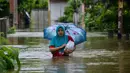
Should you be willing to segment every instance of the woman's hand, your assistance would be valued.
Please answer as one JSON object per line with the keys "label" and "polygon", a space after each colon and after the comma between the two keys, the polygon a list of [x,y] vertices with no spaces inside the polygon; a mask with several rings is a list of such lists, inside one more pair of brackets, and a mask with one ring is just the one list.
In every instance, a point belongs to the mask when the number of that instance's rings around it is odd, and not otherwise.
{"label": "woman's hand", "polygon": [[75,46],[73,50],[70,50],[66,49],[65,48],[64,53],[67,55],[73,52],[76,48]]}
{"label": "woman's hand", "polygon": [[57,51],[65,47],[67,45],[65,44],[61,45],[63,46],[58,47],[54,47],[50,48],[50,51],[53,52]]}
{"label": "woman's hand", "polygon": [[67,55],[73,52],[73,50],[67,50],[67,49],[63,52]]}
{"label": "woman's hand", "polygon": [[59,47],[61,49],[65,47],[66,45],[67,44],[63,44],[63,45]]}

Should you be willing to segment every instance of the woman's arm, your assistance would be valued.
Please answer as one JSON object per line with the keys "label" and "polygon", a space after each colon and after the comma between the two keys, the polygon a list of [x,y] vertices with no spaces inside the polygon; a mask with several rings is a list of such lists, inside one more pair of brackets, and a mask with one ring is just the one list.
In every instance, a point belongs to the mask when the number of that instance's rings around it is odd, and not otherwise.
{"label": "woman's arm", "polygon": [[63,46],[57,47],[51,46],[49,47],[51,52],[54,52],[59,50],[66,46],[66,44],[61,45]]}

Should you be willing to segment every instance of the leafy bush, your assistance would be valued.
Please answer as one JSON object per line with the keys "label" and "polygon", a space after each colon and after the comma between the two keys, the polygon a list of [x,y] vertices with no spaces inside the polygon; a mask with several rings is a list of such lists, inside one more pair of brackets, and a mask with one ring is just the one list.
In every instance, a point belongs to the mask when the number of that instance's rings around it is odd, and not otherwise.
{"label": "leafy bush", "polygon": [[[0,45],[3,45],[8,44],[8,40],[5,38],[1,36],[0,37]],[[1,32],[0,31],[0,35],[5,33]]]}
{"label": "leafy bush", "polygon": [[81,0],[75,0],[75,3],[74,0],[68,0],[68,5],[65,7],[64,12],[64,16],[58,18],[58,21],[61,22],[73,22],[73,16],[74,12],[79,12],[77,10],[80,6],[82,2]]}
{"label": "leafy bush", "polygon": [[35,0],[35,5],[34,3],[33,8],[37,8],[46,9],[48,8],[48,0],[37,0],[37,5]]}
{"label": "leafy bush", "polygon": [[63,16],[58,18],[58,22],[67,22],[66,18],[67,19],[65,16]]}
{"label": "leafy bush", "polygon": [[87,4],[89,4],[87,10],[86,11],[85,22],[86,26],[90,31],[94,30],[95,31],[102,31],[109,30],[113,30],[117,29],[117,25],[118,15],[118,7],[117,2],[114,6],[111,2],[108,1],[110,0],[108,0],[104,2],[103,2],[99,0],[99,1],[96,2],[90,1],[89,0]]}
{"label": "leafy bush", "polygon": [[12,34],[16,32],[16,27],[14,26],[12,27],[10,27],[7,33],[10,34]]}
{"label": "leafy bush", "polygon": [[8,47],[3,46],[3,47],[0,48],[0,71],[2,71],[2,72],[6,70],[13,69],[14,69],[15,65],[15,62],[17,62],[17,65],[19,69],[20,67],[19,53],[18,48]]}

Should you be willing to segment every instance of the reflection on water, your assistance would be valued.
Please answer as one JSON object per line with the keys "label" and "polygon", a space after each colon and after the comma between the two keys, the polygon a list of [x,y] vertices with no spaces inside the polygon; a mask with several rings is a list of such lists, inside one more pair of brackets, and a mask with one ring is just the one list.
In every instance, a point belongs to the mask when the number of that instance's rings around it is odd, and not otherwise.
{"label": "reflection on water", "polygon": [[16,37],[18,38],[14,37],[9,37],[8,40],[9,40],[9,44],[12,45],[39,45],[41,43],[45,43],[43,44],[48,43],[48,41],[42,38],[36,37]]}
{"label": "reflection on water", "polygon": [[50,65],[45,66],[45,73],[86,73],[87,69],[86,71],[86,66],[84,62],[83,64],[83,59],[81,58],[77,58],[79,59],[72,57],[74,58],[68,57],[62,57],[58,58],[53,58],[51,63],[50,64]]}
{"label": "reflection on water", "polygon": [[22,38],[11,38],[11,37],[9,38],[10,44],[17,45],[38,45],[34,47],[28,47],[25,49],[20,49],[20,60],[22,65],[20,70],[18,71],[16,70],[11,72],[10,70],[8,73],[130,73],[130,41],[120,40],[115,39],[117,38],[109,39],[106,37],[91,37],[87,38],[87,42],[83,43],[84,44],[77,45],[77,48],[71,56],[72,57],[68,57],[52,58],[51,52],[50,54],[48,46],[48,41],[43,39],[43,38]]}
{"label": "reflection on water", "polygon": [[123,40],[119,40],[116,38],[110,39],[106,37],[90,37],[89,39],[88,37],[88,41],[85,43],[85,47],[89,49],[101,49],[114,50],[118,50],[121,46],[122,48],[120,49],[126,49],[124,50],[128,49],[129,46],[130,48],[130,41]]}
{"label": "reflection on water", "polygon": [[130,73],[130,51],[122,51],[119,56],[119,70],[120,72],[118,73]]}

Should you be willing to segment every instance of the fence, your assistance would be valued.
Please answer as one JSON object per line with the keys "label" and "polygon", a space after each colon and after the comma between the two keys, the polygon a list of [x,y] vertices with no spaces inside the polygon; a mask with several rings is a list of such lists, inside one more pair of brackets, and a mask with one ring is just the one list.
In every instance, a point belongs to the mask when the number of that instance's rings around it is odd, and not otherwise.
{"label": "fence", "polygon": [[44,28],[48,26],[49,26],[48,21],[48,11],[47,10],[39,9],[34,9],[32,10],[31,19],[32,23],[31,26],[33,27],[30,27],[34,30],[32,31],[43,31]]}
{"label": "fence", "polygon": [[0,35],[0,36],[5,37],[7,37],[7,29],[8,19],[6,18],[0,18],[0,33],[3,33],[1,34]]}

